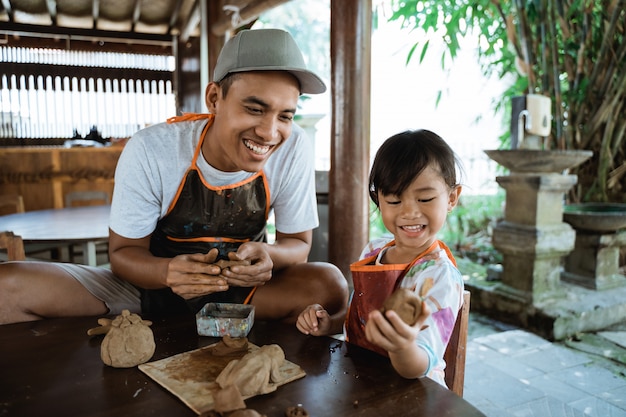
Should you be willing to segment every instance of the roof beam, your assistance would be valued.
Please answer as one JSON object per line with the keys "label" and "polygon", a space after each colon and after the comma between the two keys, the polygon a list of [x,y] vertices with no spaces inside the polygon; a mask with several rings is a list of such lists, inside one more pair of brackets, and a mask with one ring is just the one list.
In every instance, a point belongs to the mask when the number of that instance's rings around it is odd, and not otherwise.
{"label": "roof beam", "polygon": [[133,13],[132,21],[131,26],[131,32],[134,32],[136,27],[137,22],[138,22],[141,15],[141,1],[139,0],[135,0],[135,5]]}
{"label": "roof beam", "polygon": [[75,28],[62,28],[54,26],[45,26],[22,24],[6,22],[0,26],[0,34],[6,34],[10,36],[18,35],[22,36],[41,37],[75,40],[100,41],[124,44],[142,44],[146,45],[171,46],[172,38],[170,35],[166,35],[132,32],[125,32],[121,33],[116,31],[98,30]]}
{"label": "roof beam", "polygon": [[53,26],[57,26],[57,5],[55,0],[46,0],[46,6]]}
{"label": "roof beam", "polygon": [[168,33],[172,34],[172,31],[175,27],[177,21],[180,14],[180,10],[182,6],[182,1],[184,0],[177,0],[169,22],[168,31]]}
{"label": "roof beam", "polygon": [[184,43],[187,42],[200,23],[201,16],[200,6],[197,1],[195,5],[190,13],[184,26],[181,30],[180,38],[180,42]]}
{"label": "roof beam", "polygon": [[99,14],[100,4],[99,0],[93,0],[92,5],[92,9],[93,29],[97,29],[97,23],[99,18]]}
{"label": "roof beam", "polygon": [[[238,11],[238,19],[233,19],[232,13],[228,14],[224,13],[224,15],[212,25],[211,30],[212,33],[217,36],[222,36],[227,32],[242,26],[253,21],[261,14],[275,7],[290,1],[291,0],[254,0]],[[237,24],[233,25],[233,20],[235,20]]]}
{"label": "roof beam", "polygon": [[10,1],[11,0],[1,0],[1,4],[2,4],[4,9],[6,10],[9,17],[9,21],[12,22],[14,21],[14,15]]}

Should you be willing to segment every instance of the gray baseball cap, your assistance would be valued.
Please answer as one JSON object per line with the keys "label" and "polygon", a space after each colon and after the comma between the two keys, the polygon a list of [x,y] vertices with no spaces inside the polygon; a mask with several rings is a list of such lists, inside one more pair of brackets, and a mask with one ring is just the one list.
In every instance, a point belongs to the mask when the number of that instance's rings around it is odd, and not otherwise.
{"label": "gray baseball cap", "polygon": [[254,71],[287,71],[299,80],[301,93],[314,94],[326,92],[326,86],[319,76],[307,69],[301,52],[292,36],[288,32],[277,29],[255,29],[241,31],[235,36],[227,41],[220,53],[215,67],[213,81],[218,82],[231,73]]}

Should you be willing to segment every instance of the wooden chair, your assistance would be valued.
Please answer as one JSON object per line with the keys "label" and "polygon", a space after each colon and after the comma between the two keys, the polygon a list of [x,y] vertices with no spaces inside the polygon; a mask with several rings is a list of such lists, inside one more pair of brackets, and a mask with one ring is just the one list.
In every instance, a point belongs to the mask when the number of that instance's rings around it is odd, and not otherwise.
{"label": "wooden chair", "polygon": [[445,374],[445,381],[448,387],[459,396],[463,397],[464,379],[468,329],[470,305],[470,292],[465,290],[463,294],[463,305],[459,311],[454,328],[444,355],[444,359],[446,363]]}
{"label": "wooden chair", "polygon": [[[60,260],[60,247],[49,244],[22,244],[24,248],[24,252],[28,255],[36,258],[56,260]],[[4,215],[20,213],[25,213],[25,206],[23,196],[18,194],[6,194],[4,195],[0,195],[0,215]],[[22,241],[21,237],[18,238]]]}
{"label": "wooden chair", "polygon": [[[65,207],[70,207],[98,205],[110,204],[110,195],[108,192],[95,190],[96,191],[75,191],[65,194],[64,199]],[[97,254],[108,256],[108,241],[96,241],[96,250]],[[75,262],[76,256],[81,255],[83,250],[78,246],[68,246],[70,262]]]}
{"label": "wooden chair", "polygon": [[0,233],[0,250],[7,250],[7,259],[10,261],[25,260],[25,254],[24,245],[21,236],[15,235],[10,231],[4,231]]}
{"label": "wooden chair", "polygon": [[4,215],[17,213],[21,213],[25,212],[25,208],[24,201],[22,195],[14,194],[6,194],[4,195],[0,195],[0,215]]}

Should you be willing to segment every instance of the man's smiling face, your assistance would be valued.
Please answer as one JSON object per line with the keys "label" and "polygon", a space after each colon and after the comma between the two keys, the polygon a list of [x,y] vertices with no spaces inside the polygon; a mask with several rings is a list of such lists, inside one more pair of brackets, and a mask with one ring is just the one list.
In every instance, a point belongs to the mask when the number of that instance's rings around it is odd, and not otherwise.
{"label": "man's smiling face", "polygon": [[256,172],[262,169],[269,156],[290,136],[298,99],[300,94],[298,81],[287,72],[277,71],[260,71],[236,74],[234,79],[228,90],[226,97],[223,97],[221,88],[213,82],[208,86],[206,96],[208,109],[216,116],[214,122],[208,133],[208,137],[203,146],[204,157],[214,168],[224,171],[240,171]]}

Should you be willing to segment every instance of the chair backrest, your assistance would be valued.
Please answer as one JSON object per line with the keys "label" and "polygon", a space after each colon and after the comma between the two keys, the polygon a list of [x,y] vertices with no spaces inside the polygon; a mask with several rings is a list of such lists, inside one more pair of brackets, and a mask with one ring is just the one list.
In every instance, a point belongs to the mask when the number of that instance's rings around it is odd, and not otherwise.
{"label": "chair backrest", "polygon": [[7,251],[7,257],[9,261],[25,260],[25,254],[24,245],[21,236],[15,235],[10,231],[4,231],[0,233],[0,249]]}
{"label": "chair backrest", "polygon": [[65,207],[83,206],[92,205],[99,205],[110,204],[110,196],[108,192],[104,191],[73,191],[65,194],[64,200]]}
{"label": "chair backrest", "polygon": [[450,390],[451,390],[461,397],[463,396],[464,379],[466,356],[467,340],[469,319],[470,303],[470,292],[465,290],[463,294],[463,305],[459,311],[453,331],[444,354],[444,359],[446,363],[445,374],[445,381]]}
{"label": "chair backrest", "polygon": [[25,212],[25,208],[23,198],[21,195],[15,194],[5,194],[0,196],[0,215],[12,214],[17,213],[21,213]]}

